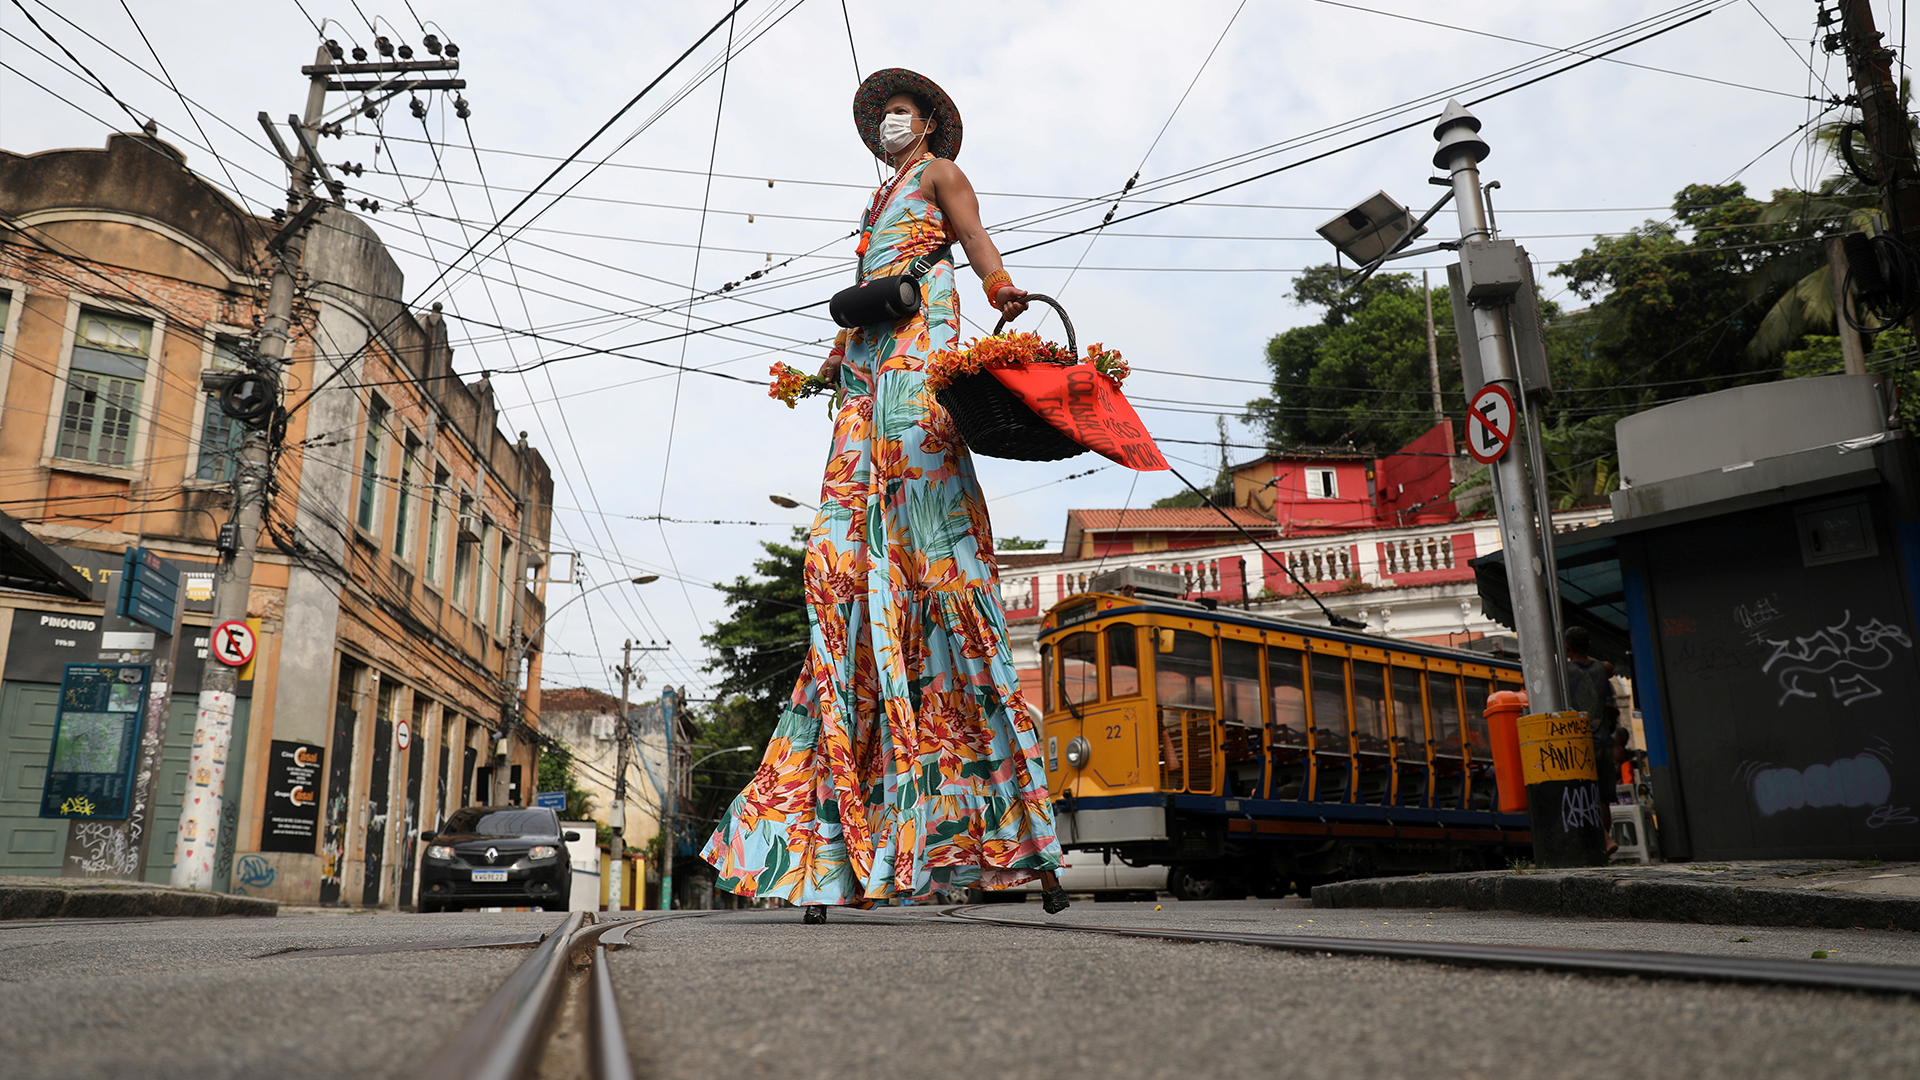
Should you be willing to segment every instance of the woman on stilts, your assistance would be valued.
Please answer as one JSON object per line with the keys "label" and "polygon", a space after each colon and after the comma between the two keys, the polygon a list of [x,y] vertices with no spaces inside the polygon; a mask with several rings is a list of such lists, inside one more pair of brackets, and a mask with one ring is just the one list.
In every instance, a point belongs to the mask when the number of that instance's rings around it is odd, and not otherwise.
{"label": "woman on stilts", "polygon": [[1053,873],[1061,863],[1034,716],[1018,689],[998,595],[990,522],[968,451],[949,416],[925,385],[928,356],[955,346],[959,322],[952,244],[958,244],[983,282],[987,301],[1009,320],[1026,310],[1028,294],[1014,286],[981,222],[975,192],[953,161],[961,144],[961,118],[951,99],[929,79],[903,68],[868,76],[854,97],[854,119],[865,144],[895,170],[868,203],[858,247],[862,280],[917,273],[921,300],[915,313],[842,331],[819,375],[837,386],[832,446],[803,567],[811,639],[801,675],[753,780],[732,804],[701,856],[719,870],[718,888],[746,897],[777,896],[804,907],[806,923],[824,922],[827,907],[954,894],[971,886],[998,890],[1039,878],[1049,914],[1069,905]]}

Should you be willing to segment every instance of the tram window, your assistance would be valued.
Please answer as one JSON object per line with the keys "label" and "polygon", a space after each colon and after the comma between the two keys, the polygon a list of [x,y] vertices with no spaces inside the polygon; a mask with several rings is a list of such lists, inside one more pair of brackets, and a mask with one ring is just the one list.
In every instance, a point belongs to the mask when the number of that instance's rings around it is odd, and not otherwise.
{"label": "tram window", "polygon": [[1346,687],[1346,662],[1343,658],[1320,654],[1312,657],[1309,667],[1312,691],[1313,722],[1318,742],[1318,749],[1325,752],[1345,753],[1350,749],[1347,738],[1348,724]]}
{"label": "tram window", "polygon": [[1304,669],[1301,651],[1271,646],[1268,650],[1267,670],[1270,690],[1271,720],[1274,730],[1274,742],[1279,745],[1305,746],[1307,724],[1305,698]]}
{"label": "tram window", "polygon": [[1433,739],[1441,745],[1435,752],[1444,753],[1451,749],[1457,757],[1460,739],[1460,718],[1457,692],[1459,680],[1453,675],[1437,672],[1428,672],[1428,690],[1429,708],[1433,726]]}
{"label": "tram window", "polygon": [[1222,702],[1222,720],[1226,723],[1257,728],[1260,724],[1260,666],[1259,647],[1256,643],[1222,638],[1221,642]]}
{"label": "tram window", "polygon": [[1041,661],[1040,667],[1041,673],[1040,677],[1043,714],[1052,712],[1055,707],[1054,698],[1054,687],[1052,675],[1052,663],[1053,645],[1041,645],[1040,653]]}
{"label": "tram window", "polygon": [[1490,740],[1485,710],[1491,688],[1488,679],[1467,676],[1463,683],[1466,711],[1467,739],[1471,758],[1491,759]]}
{"label": "tram window", "polygon": [[1421,672],[1415,669],[1392,668],[1390,678],[1394,728],[1396,735],[1403,740],[1402,747],[1420,751],[1427,741],[1423,700],[1419,683]]}
{"label": "tram window", "polygon": [[1156,694],[1158,702],[1163,705],[1213,710],[1215,706],[1213,689],[1212,638],[1192,631],[1161,629],[1160,634],[1174,634],[1173,649],[1156,655]]}
{"label": "tram window", "polygon": [[1386,700],[1385,672],[1383,665],[1374,662],[1355,660],[1353,664],[1353,705],[1354,729],[1359,741],[1360,749],[1383,752],[1387,749]]}
{"label": "tram window", "polygon": [[1138,628],[1132,625],[1120,624],[1110,626],[1105,630],[1107,647],[1107,695],[1109,699],[1138,695],[1140,691],[1138,648]]}
{"label": "tram window", "polygon": [[1060,645],[1060,688],[1063,701],[1070,705],[1081,704],[1097,700],[1098,695],[1097,676],[1097,636],[1091,632],[1080,632],[1069,635]]}

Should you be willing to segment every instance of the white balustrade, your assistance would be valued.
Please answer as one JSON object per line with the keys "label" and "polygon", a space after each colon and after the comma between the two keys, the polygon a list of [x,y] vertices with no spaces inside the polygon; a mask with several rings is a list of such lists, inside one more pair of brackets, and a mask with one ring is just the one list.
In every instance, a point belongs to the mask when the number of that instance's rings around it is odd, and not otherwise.
{"label": "white balustrade", "polygon": [[1455,564],[1452,540],[1449,534],[1386,541],[1380,545],[1383,553],[1382,573],[1390,575],[1454,569]]}

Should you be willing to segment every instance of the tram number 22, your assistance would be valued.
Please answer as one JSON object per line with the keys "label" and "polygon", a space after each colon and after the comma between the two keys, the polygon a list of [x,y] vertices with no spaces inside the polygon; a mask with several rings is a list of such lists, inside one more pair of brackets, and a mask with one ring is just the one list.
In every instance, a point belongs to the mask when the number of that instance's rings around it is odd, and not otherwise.
{"label": "tram number 22", "polygon": [[1103,738],[1109,740],[1121,738],[1122,729],[1121,725],[1113,724],[1111,725],[1105,725],[1103,731]]}

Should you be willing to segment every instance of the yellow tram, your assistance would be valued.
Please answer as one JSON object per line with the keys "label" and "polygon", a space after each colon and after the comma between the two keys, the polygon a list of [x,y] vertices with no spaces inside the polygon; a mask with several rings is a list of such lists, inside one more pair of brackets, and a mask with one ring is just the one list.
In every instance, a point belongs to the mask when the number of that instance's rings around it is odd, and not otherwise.
{"label": "yellow tram", "polygon": [[1040,634],[1045,760],[1061,842],[1067,850],[1097,851],[1130,864],[1169,864],[1171,891],[1184,898],[1282,894],[1349,876],[1494,867],[1531,849],[1526,815],[1498,814],[1484,706],[1491,691],[1522,687],[1518,662],[1455,649],[1314,626],[1151,593],[1152,573],[1129,567],[1095,582],[1096,591],[1067,598],[1048,611]]}

